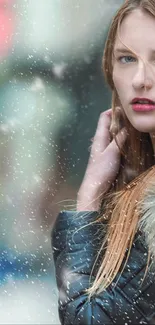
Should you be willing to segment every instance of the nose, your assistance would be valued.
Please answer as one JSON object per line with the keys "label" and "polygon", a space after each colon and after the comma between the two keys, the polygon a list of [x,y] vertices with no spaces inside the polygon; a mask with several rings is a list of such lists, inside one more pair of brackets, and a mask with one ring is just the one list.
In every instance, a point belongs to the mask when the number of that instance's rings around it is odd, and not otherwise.
{"label": "nose", "polygon": [[135,74],[134,75],[132,82],[132,84],[135,90],[145,89],[148,90],[152,88],[153,84],[153,77],[151,71],[151,69],[147,63],[141,61],[138,66]]}

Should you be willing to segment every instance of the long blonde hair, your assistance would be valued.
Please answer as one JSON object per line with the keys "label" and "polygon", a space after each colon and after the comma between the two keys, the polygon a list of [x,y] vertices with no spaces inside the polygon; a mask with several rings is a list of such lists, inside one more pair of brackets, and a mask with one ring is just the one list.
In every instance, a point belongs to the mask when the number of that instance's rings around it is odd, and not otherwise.
{"label": "long blonde hair", "polygon": [[[155,171],[153,167],[154,163],[154,154],[151,139],[149,134],[140,132],[135,129],[125,117],[116,120],[116,114],[115,110],[116,106],[120,105],[119,99],[114,85],[112,76],[113,68],[112,64],[114,44],[119,27],[123,19],[130,13],[137,8],[144,10],[151,14],[155,17],[155,0],[127,0],[121,7],[113,19],[106,42],[103,58],[103,69],[106,80],[112,90],[112,121],[111,128],[112,134],[117,133],[121,128],[123,124],[127,128],[129,135],[121,154],[121,166],[115,182],[107,194],[102,197],[100,216],[96,222],[105,222],[105,218],[107,221],[107,232],[102,244],[101,249],[98,255],[101,259],[100,265],[94,282],[88,290],[89,297],[97,292],[101,292],[109,286],[115,278],[119,271],[122,272],[125,265],[122,267],[125,256],[127,261],[133,242],[134,237],[137,230],[140,215],[137,206],[137,202],[141,202],[144,191],[148,184],[150,179],[155,178]],[[113,125],[116,128],[113,130]]]}

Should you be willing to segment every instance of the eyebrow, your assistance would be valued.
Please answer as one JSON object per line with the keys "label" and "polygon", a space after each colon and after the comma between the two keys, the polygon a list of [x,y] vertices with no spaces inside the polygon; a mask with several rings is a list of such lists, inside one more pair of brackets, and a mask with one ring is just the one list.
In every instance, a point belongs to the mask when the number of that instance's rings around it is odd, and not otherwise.
{"label": "eyebrow", "polygon": [[[115,51],[113,52],[120,53],[133,53],[131,50],[123,48],[117,48],[113,50]],[[155,51],[155,50],[154,49],[154,51]]]}
{"label": "eyebrow", "polygon": [[[134,55],[134,52],[132,50],[124,48],[115,48],[114,51],[116,53],[133,53]],[[152,53],[150,54],[155,54],[155,49],[150,49],[150,50]]]}

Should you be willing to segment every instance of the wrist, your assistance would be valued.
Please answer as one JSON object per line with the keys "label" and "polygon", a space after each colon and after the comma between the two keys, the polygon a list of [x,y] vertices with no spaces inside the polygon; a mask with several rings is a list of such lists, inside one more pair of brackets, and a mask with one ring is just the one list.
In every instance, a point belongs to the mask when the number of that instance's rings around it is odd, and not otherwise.
{"label": "wrist", "polygon": [[91,197],[85,194],[86,195],[79,196],[81,195],[78,195],[76,209],[78,211],[98,211],[100,206],[100,200],[97,199],[93,197]]}

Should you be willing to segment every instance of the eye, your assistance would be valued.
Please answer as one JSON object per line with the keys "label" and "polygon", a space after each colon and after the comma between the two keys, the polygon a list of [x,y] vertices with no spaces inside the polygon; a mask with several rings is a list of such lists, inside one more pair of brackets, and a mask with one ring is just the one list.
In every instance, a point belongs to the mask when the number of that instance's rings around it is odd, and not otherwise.
{"label": "eye", "polygon": [[136,61],[136,58],[135,58],[131,56],[122,56],[118,58],[118,62],[119,61],[124,64],[127,63],[131,63]]}

